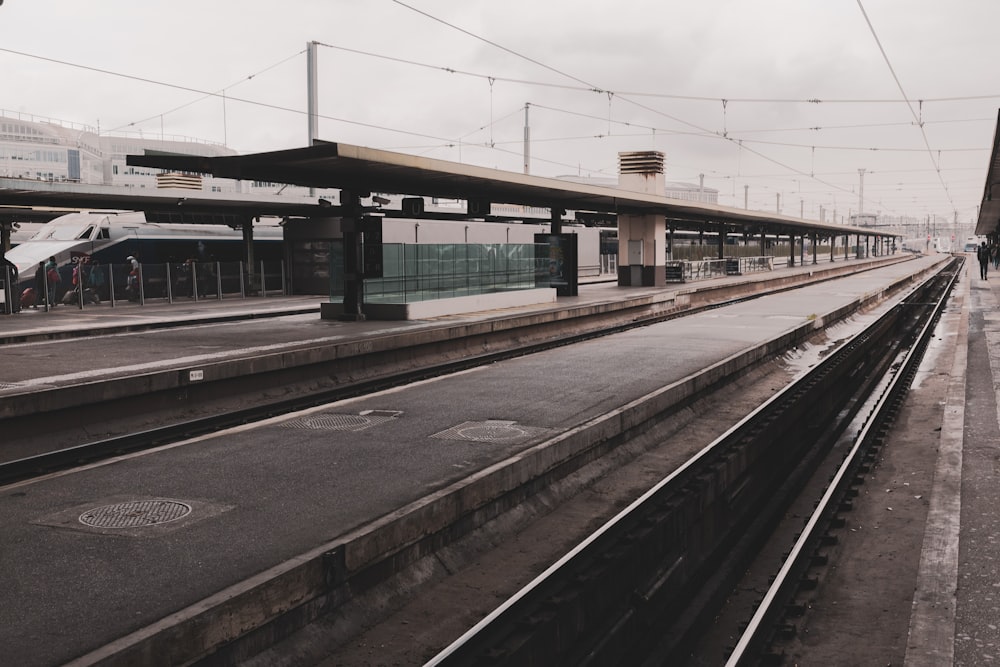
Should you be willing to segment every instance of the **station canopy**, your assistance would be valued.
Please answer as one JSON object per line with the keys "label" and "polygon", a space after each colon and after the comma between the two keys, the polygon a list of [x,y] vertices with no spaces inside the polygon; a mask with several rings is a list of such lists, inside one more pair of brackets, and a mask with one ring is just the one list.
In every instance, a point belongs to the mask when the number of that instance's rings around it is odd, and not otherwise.
{"label": "station canopy", "polygon": [[993,235],[1000,234],[1000,112],[998,112],[998,120],[995,132],[983,197],[975,230],[976,235]]}
{"label": "station canopy", "polygon": [[360,194],[380,193],[482,201],[566,210],[639,214],[663,214],[676,229],[697,229],[704,226],[735,227],[748,232],[792,233],[796,234],[894,236],[866,228],[815,222],[792,217],[676,199],[612,187],[583,184],[338,143],[318,142],[310,147],[235,156],[201,157],[182,155],[127,155],[127,165],[206,174],[224,178],[282,183],[322,189],[335,188]]}
{"label": "station canopy", "polygon": [[144,188],[124,188],[117,186],[27,180],[15,178],[0,178],[0,221],[16,221],[47,220],[70,211],[85,209],[110,209],[144,211],[149,221],[240,226],[248,219],[261,216],[273,216],[284,217],[317,215],[321,210],[315,201],[270,195],[221,193],[190,190]]}

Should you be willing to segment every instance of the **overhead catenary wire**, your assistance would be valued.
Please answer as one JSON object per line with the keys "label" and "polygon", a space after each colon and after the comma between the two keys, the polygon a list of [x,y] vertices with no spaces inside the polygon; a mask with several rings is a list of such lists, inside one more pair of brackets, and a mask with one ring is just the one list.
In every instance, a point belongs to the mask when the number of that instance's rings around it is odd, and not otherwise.
{"label": "overhead catenary wire", "polygon": [[[65,66],[149,84],[202,95],[204,99],[212,97],[218,98],[222,96],[221,92],[208,91],[192,87],[114,71],[24,52],[0,46],[0,51],[24,57],[36,59]],[[450,143],[451,139],[429,134],[406,130],[327,115],[319,114],[320,118],[371,129],[375,129]],[[299,115],[307,115],[307,111],[281,105],[255,100],[227,95],[227,102],[237,102],[283,112]],[[159,115],[150,117],[155,119]]]}
{"label": "overhead catenary wire", "polygon": [[[827,145],[815,143],[808,143],[782,142],[741,138],[736,141],[741,142],[790,147],[806,149],[816,149],[872,152],[873,151],[896,152],[925,152],[926,148],[912,148],[881,146],[855,146]],[[640,124],[630,121],[612,120],[613,123],[628,127],[650,130],[660,134],[711,137],[719,136],[716,132],[708,131],[690,132],[673,130]],[[540,104],[532,103],[535,108],[596,120],[604,121],[604,118],[592,114]],[[960,147],[939,149],[944,152],[974,152],[989,151],[988,147]],[[910,126],[910,123],[886,123],[884,124],[868,124],[857,127]],[[754,133],[729,129],[728,134],[733,136]],[[763,133],[769,131],[759,129],[756,133]],[[985,121],[994,119],[980,119]]]}
{"label": "overhead catenary wire", "polygon": [[[426,69],[437,70],[441,72],[486,80],[491,78],[497,82],[573,91],[605,94],[610,93],[620,96],[659,98],[669,100],[694,101],[718,104],[724,100],[728,103],[767,104],[795,104],[818,105],[826,104],[853,105],[883,104],[888,105],[906,104],[905,100],[893,98],[759,98],[732,96],[684,95],[659,91],[611,90],[588,84],[574,85],[475,72],[444,65],[436,65],[398,56],[391,56],[370,51],[325,42],[317,41],[318,45],[334,50]],[[921,98],[924,103],[949,103],[1000,99],[1000,92],[992,94]],[[455,28],[470,35],[462,28]],[[414,10],[427,16],[425,12]],[[397,3],[408,8],[404,3]]]}
{"label": "overhead catenary wire", "polygon": [[[569,76],[576,85],[571,86],[542,82],[535,82],[513,79],[509,80],[535,85],[547,86],[555,88],[567,88],[600,93],[610,96],[653,97],[668,99],[684,99],[718,103],[723,100],[728,102],[753,103],[761,102],[774,103],[784,102],[801,104],[848,103],[882,103],[891,104],[908,103],[908,100],[892,99],[881,100],[877,99],[829,99],[817,97],[807,99],[775,98],[747,98],[729,95],[721,96],[689,96],[652,92],[616,90],[608,90],[571,74],[549,66],[538,60],[530,58],[489,40],[484,39],[470,32],[431,16],[425,12],[415,9],[404,2],[397,2],[398,5],[417,12],[492,45],[530,61],[561,77]],[[89,70],[159,85],[163,85],[200,94],[202,97],[189,103],[168,111],[162,112],[141,120],[134,121],[119,127],[125,128],[148,122],[212,96],[222,98],[225,94],[225,101],[253,105],[301,115],[303,111],[278,104],[243,98],[229,96],[228,91],[235,83],[221,89],[222,93],[205,91],[200,91],[193,87],[166,83],[145,77],[122,74],[108,70],[80,65],[38,56],[40,59]],[[701,136],[732,141],[739,151],[743,150],[743,142],[752,141],[747,137],[739,135],[751,132],[773,132],[784,131],[779,128],[768,130],[748,130],[741,132],[734,128],[728,127],[728,122],[724,122],[721,132],[689,124],[696,131],[688,132],[655,128],[649,128],[655,133],[697,136]],[[408,136],[440,141],[444,146],[455,145],[456,139],[435,136],[430,133],[423,133],[410,131],[375,123],[369,123],[323,114],[321,118],[351,125]],[[921,102],[946,102],[996,98],[1000,95],[978,95],[976,96],[934,97],[927,96]],[[892,150],[887,148],[858,146],[846,147],[837,146],[835,150]],[[505,82],[504,78],[493,74],[487,75],[479,75],[469,72],[468,76],[480,76],[492,82]],[[609,108],[607,136],[612,134],[613,125],[617,126],[620,121],[611,117]],[[814,147],[825,149],[824,143],[811,141],[807,144],[801,144],[802,147],[808,147],[810,151],[814,151]],[[810,166],[806,169],[796,169],[793,173],[806,176],[816,171]],[[652,112],[680,123],[684,121],[665,113],[660,109]],[[761,145],[789,146],[794,147],[798,145],[790,142],[773,142]],[[917,122],[927,124],[934,121],[928,121],[923,116],[922,111],[916,115]],[[488,126],[492,130],[498,121],[492,119],[492,104],[491,107],[491,118]],[[7,52],[36,57],[9,49],[0,49]],[[807,128],[816,131],[823,129],[831,129],[836,126]],[[403,59],[393,59],[399,62],[414,64],[414,61]],[[943,148],[942,151],[974,150],[976,149],[955,149]],[[236,83],[244,83],[254,76],[252,75]],[[748,146],[748,152],[761,155]],[[938,162],[935,167],[941,173],[942,167]],[[492,140],[492,135],[490,142],[498,146],[501,142]],[[565,164],[557,161],[545,161],[554,164]],[[592,169],[598,173],[602,173],[605,169]],[[453,69],[452,73],[467,74]],[[770,160],[770,156],[762,155],[761,158]],[[290,57],[294,58],[302,53],[301,51]],[[939,175],[940,181],[944,184],[944,177]],[[642,127],[634,123],[628,123],[635,127]],[[575,169],[580,165],[567,165]],[[325,45],[331,48],[341,48],[331,45]],[[631,136],[619,133],[615,136]],[[606,138],[599,135],[593,135],[597,138]],[[544,141],[539,136],[535,141]],[[785,167],[780,161],[775,164]],[[383,58],[376,54],[365,54]],[[620,109],[620,105],[615,105],[615,109]],[[644,108],[640,103],[639,108]],[[947,171],[951,172],[952,166]],[[846,191],[846,187],[840,189]]]}
{"label": "overhead catenary wire", "polygon": [[[551,67],[535,59],[508,48],[465,29],[411,6],[399,0],[392,0],[398,5],[415,12],[457,31],[502,50],[505,52],[559,74],[584,85],[594,91],[606,92],[610,95],[612,91],[607,91],[602,87]],[[683,125],[706,132],[710,131],[695,124],[640,103],[634,100],[619,95],[623,101],[650,112],[670,119]],[[811,178],[804,170],[796,168],[749,147],[744,147],[742,143],[738,143],[739,147],[747,150],[762,159],[773,163],[794,173]],[[954,203],[943,179],[940,175],[940,167],[936,164],[941,182],[952,208],[955,209]],[[819,180],[825,186],[845,192],[852,191],[845,187]],[[729,136],[724,124],[723,133],[716,133],[721,139],[732,142],[737,143],[733,138]],[[819,99],[812,99],[808,102],[817,103],[823,102]],[[724,111],[728,100],[722,99]],[[921,126],[921,130],[926,142],[926,136]],[[916,117],[917,122],[921,121],[920,117]],[[929,142],[926,147],[929,149]]]}
{"label": "overhead catenary wire", "polygon": [[914,109],[895,71],[867,13],[861,0],[857,0],[857,4],[887,66],[899,90],[920,130],[927,152],[937,171],[941,185],[950,204],[955,209],[954,202],[943,177],[940,172],[940,162],[935,157],[926,134],[922,120],[922,113],[918,114]]}
{"label": "overhead catenary wire", "polygon": [[[709,102],[722,102],[724,120],[729,102],[807,103],[814,104],[827,103],[888,104],[909,103],[909,99],[824,99],[754,98],[692,96],[607,90],[577,77],[562,72],[455,25],[402,2],[394,0],[397,4],[477,39],[583,84],[581,87],[501,77],[496,75],[487,75],[433,66],[402,58],[389,58],[395,61],[425,67],[431,67],[454,73],[486,78],[491,82],[500,81],[594,92],[603,92],[609,96],[608,136],[611,134],[611,125],[616,122],[610,116],[610,102],[613,96],[641,96],[704,101]],[[814,144],[796,144],[789,142],[759,142],[768,145],[809,148],[813,157],[816,148],[837,150],[864,151],[922,152],[929,148],[929,144],[923,149],[914,149],[853,146],[826,146]],[[995,98],[993,95],[934,97],[921,100],[921,109],[924,102],[952,102]],[[874,124],[859,124],[825,127],[815,126],[801,130],[845,129],[865,127],[884,127],[909,124],[878,123]],[[920,114],[915,116],[915,122],[920,127],[926,142],[923,126],[929,122],[987,122],[993,119],[963,119],[951,121],[925,121]],[[368,52],[331,45],[326,46],[378,58],[387,57]],[[734,135],[746,133],[728,129],[724,121],[721,137],[728,140]],[[703,136],[719,136],[719,133],[702,128],[699,133]],[[974,148],[941,149],[943,150],[971,152],[981,150]],[[953,209],[954,205],[942,176],[941,181]],[[677,132],[660,128],[648,127],[654,132]],[[783,130],[756,130],[756,132],[774,132]],[[736,139],[741,150],[742,142],[746,139]],[[795,171],[806,176],[804,169]],[[770,158],[757,153],[758,157]],[[815,170],[810,167],[810,176]],[[940,166],[936,163],[935,168],[940,170]],[[668,115],[674,121],[680,120]]]}
{"label": "overhead catenary wire", "polygon": [[219,89],[213,93],[206,94],[196,99],[163,112],[110,129],[109,132],[114,132],[119,131],[127,127],[131,127],[142,124],[157,117],[161,118],[165,115],[171,114],[188,107],[215,96],[222,96],[224,105],[225,101],[225,91],[253,79],[302,55],[307,50],[303,49],[254,73],[241,78],[241,79]]}

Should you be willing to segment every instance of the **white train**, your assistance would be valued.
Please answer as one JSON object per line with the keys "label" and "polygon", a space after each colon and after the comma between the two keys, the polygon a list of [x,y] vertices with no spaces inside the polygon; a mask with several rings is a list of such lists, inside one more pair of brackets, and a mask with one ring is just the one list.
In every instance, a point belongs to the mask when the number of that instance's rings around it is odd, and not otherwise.
{"label": "white train", "polygon": [[[182,262],[190,258],[200,261],[237,261],[243,256],[242,232],[224,225],[162,224],[147,222],[143,213],[126,211],[90,211],[63,215],[40,226],[32,237],[11,248],[5,258],[16,266],[20,282],[33,279],[35,268],[53,256],[63,272],[76,263],[96,261],[102,264],[122,264],[131,255],[143,263]],[[255,253],[260,252],[259,259],[280,259],[282,255],[282,231],[279,225],[255,226]]]}
{"label": "white train", "polygon": [[951,238],[939,236],[937,237],[916,237],[903,239],[901,248],[905,251],[916,253],[949,253],[953,251]]}

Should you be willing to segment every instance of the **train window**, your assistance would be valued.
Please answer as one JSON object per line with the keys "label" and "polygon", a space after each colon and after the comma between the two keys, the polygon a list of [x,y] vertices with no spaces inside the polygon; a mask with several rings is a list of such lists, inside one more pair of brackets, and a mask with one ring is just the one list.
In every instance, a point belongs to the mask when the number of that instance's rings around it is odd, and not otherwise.
{"label": "train window", "polygon": [[110,239],[109,227],[101,227],[98,234],[96,238],[99,239]]}
{"label": "train window", "polygon": [[93,225],[88,227],[75,238],[77,239],[90,239],[92,233],[94,229]]}

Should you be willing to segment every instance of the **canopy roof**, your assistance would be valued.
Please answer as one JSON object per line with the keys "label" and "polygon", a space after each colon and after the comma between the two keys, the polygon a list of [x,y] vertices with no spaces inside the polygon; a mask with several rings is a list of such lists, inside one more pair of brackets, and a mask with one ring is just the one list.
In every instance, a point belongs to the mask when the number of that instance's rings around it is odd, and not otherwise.
{"label": "canopy roof", "polygon": [[[981,205],[975,231],[976,235],[987,235],[1000,233],[1000,186],[1000,146],[1000,112],[998,112],[998,121],[994,136],[991,156]],[[993,195],[996,186],[996,196]]]}
{"label": "canopy roof", "polygon": [[237,156],[203,157],[172,155],[131,155],[126,158],[129,165],[210,174],[216,177],[284,183],[316,188],[340,188],[360,194],[373,192],[472,200],[569,210],[643,214],[663,214],[680,229],[687,222],[787,233],[854,234],[893,236],[872,229],[808,221],[792,217],[675,199],[612,187],[583,184],[338,143],[323,142],[310,147]]}

